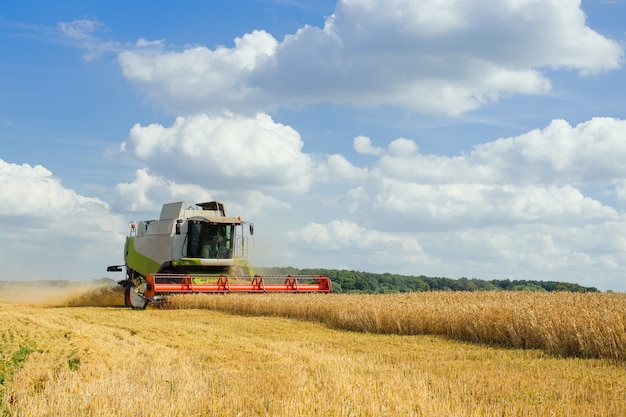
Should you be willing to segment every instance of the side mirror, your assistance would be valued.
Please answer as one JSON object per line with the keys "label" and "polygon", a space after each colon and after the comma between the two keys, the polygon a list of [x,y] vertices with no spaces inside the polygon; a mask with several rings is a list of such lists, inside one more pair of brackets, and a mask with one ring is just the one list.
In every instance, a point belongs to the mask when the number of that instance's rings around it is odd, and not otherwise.
{"label": "side mirror", "polygon": [[176,224],[176,228],[175,233],[178,235],[182,234],[181,233],[181,226],[182,220],[180,219],[178,219]]}
{"label": "side mirror", "polygon": [[249,229],[250,235],[254,235],[254,224],[252,223],[249,224]]}

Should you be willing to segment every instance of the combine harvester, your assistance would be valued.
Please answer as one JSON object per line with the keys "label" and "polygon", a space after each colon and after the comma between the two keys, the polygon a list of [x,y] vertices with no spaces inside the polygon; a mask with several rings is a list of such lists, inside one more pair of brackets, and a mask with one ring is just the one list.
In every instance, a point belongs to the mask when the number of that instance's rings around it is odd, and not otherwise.
{"label": "combine harvester", "polygon": [[125,306],[141,309],[152,303],[165,299],[168,295],[180,293],[259,293],[274,292],[293,293],[314,292],[329,293],[332,289],[330,278],[324,276],[310,275],[262,276],[253,274],[247,260],[248,249],[253,242],[254,225],[237,217],[227,217],[222,202],[212,201],[191,206],[187,200],[163,205],[159,219],[131,222],[129,235],[126,239],[124,251],[125,265],[114,265],[107,268],[107,272],[126,270],[126,278],[118,283],[125,288]]}

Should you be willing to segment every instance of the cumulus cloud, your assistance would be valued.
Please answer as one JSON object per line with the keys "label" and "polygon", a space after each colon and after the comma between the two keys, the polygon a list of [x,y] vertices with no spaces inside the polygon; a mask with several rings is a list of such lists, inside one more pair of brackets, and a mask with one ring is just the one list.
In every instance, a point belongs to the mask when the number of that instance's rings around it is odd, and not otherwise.
{"label": "cumulus cloud", "polygon": [[370,138],[362,135],[361,135],[354,138],[353,143],[353,147],[358,153],[374,155],[380,155],[384,152],[382,148],[373,146]]}
{"label": "cumulus cloud", "polygon": [[392,141],[377,163],[377,168],[392,178],[433,184],[448,183],[470,183],[531,185],[536,184],[574,185],[581,186],[614,184],[626,176],[626,145],[623,140],[626,129],[626,121],[612,118],[595,118],[573,126],[563,120],[554,120],[544,129],[536,129],[516,137],[502,138],[475,146],[470,152],[450,157],[422,154],[414,141],[402,138]]}
{"label": "cumulus cloud", "polygon": [[[391,141],[376,161],[358,181],[359,185],[350,187],[345,179],[341,180],[347,187],[327,200],[327,205],[319,206],[315,216],[328,220],[309,223],[288,235],[294,252],[299,248],[297,259],[305,265],[358,265],[357,269],[380,271],[388,257],[398,260],[398,267],[405,273],[415,273],[416,264],[420,273],[459,277],[542,279],[569,280],[603,288],[602,279],[611,280],[618,289],[619,270],[626,265],[626,222],[620,206],[615,206],[609,194],[601,198],[587,194],[588,187],[599,184],[605,186],[623,203],[625,193],[621,161],[626,157],[620,137],[626,136],[626,126],[621,119],[597,118],[574,126],[557,119],[547,126],[516,137],[505,138],[479,145],[466,154],[454,156],[424,155],[412,140],[404,138]],[[362,141],[365,150],[369,145],[367,141]],[[602,270],[602,276],[593,275]]]}
{"label": "cumulus cloud", "polygon": [[151,99],[178,114],[191,114],[199,112],[220,112],[225,109],[253,112],[262,107],[262,97],[257,89],[247,81],[255,69],[275,53],[277,42],[271,35],[264,31],[255,31],[235,39],[235,48],[218,47],[214,50],[199,46],[179,52],[163,52],[159,50],[149,49],[128,50],[121,53],[118,58],[124,75],[141,86]]}
{"label": "cumulus cloud", "polygon": [[383,272],[391,271],[405,274],[454,277],[474,277],[486,279],[528,279],[568,281],[601,288],[623,289],[621,271],[626,263],[626,240],[623,236],[626,231],[626,222],[621,220],[586,224],[570,221],[566,224],[522,223],[515,225],[490,225],[483,227],[474,227],[470,224],[460,225],[450,230],[429,231],[425,228],[412,228],[408,226],[396,232],[378,231],[379,223],[365,228],[350,220],[334,220],[327,223],[310,223],[289,234],[291,244],[289,253],[303,265],[331,267]]}
{"label": "cumulus cloud", "polygon": [[118,196],[118,209],[123,211],[134,212],[148,212],[153,211],[166,201],[171,201],[186,200],[193,197],[195,202],[208,201],[213,199],[210,193],[204,188],[198,185],[192,184],[179,184],[173,181],[157,176],[152,176],[148,168],[144,168],[136,171],[135,179],[129,183],[121,183],[117,184],[116,189]]}
{"label": "cumulus cloud", "polygon": [[342,268],[357,261],[362,269],[377,270],[387,263],[389,254],[394,253],[394,260],[406,267],[415,267],[438,262],[436,258],[424,252],[420,243],[416,236],[404,235],[379,231],[365,228],[349,220],[334,220],[325,224],[315,223],[308,223],[300,229],[288,233],[287,237],[291,245],[291,249],[305,254],[300,261],[315,266],[314,261],[333,268]]}
{"label": "cumulus cloud", "polygon": [[[622,52],[617,42],[605,38],[587,26],[578,0],[550,0],[539,3],[529,0],[510,0],[497,2],[461,0],[445,1],[430,0],[417,3],[404,0],[382,1],[358,0],[339,1],[336,12],[327,22],[327,30],[336,33],[345,42],[357,45],[370,45],[375,52],[383,51],[388,45],[387,40],[399,43],[401,48],[420,53],[419,57],[433,59],[435,55],[466,55],[468,64],[476,60],[514,71],[548,66],[574,69],[591,72],[619,68]],[[448,71],[458,71],[457,67]]]}
{"label": "cumulus cloud", "polygon": [[626,176],[626,144],[623,139],[626,131],[626,121],[612,118],[593,118],[574,127],[564,120],[554,120],[544,129],[536,129],[518,137],[506,138],[476,146],[469,157],[483,163],[490,163],[498,170],[498,179],[523,183],[539,181],[543,183],[551,182],[590,185],[616,181]]}
{"label": "cumulus cloud", "polygon": [[192,204],[214,200],[227,202],[227,212],[240,215],[244,214],[252,218],[266,214],[271,210],[290,210],[292,206],[278,198],[265,194],[261,191],[252,189],[248,190],[237,187],[230,188],[221,184],[216,184],[211,188],[191,183],[180,183],[152,174],[148,168],[143,168],[136,171],[134,179],[130,182],[120,183],[116,186],[117,195],[115,208],[120,211],[149,216],[157,214],[163,202],[188,200]]}
{"label": "cumulus cloud", "polygon": [[[452,276],[467,276],[471,270],[480,270],[483,277],[505,278],[544,279],[551,277],[556,279],[596,285],[604,279],[612,280],[617,286],[619,271],[626,261],[623,249],[623,243],[606,242],[623,231],[626,224],[622,222],[609,222],[582,226],[571,225],[567,227],[541,224],[522,224],[511,227],[495,226],[477,229],[473,228],[460,229],[447,233],[419,234],[425,251],[444,254],[445,262],[438,266],[439,270]],[[599,270],[603,271],[604,276],[596,275]],[[588,238],[595,235],[599,238]]]}
{"label": "cumulus cloud", "polygon": [[570,186],[558,187],[526,186],[456,183],[437,185],[410,183],[395,180],[383,179],[369,190],[371,194],[369,200],[374,202],[370,209],[376,213],[388,213],[389,217],[382,219],[381,224],[386,224],[397,229],[408,228],[415,230],[448,230],[463,227],[482,227],[499,224],[511,225],[525,223],[569,224],[579,222],[593,222],[619,219],[619,214],[615,209],[589,197],[585,197],[580,191]]}
{"label": "cumulus cloud", "polygon": [[[486,227],[490,225],[543,224],[564,225],[620,221],[620,212],[612,206],[584,193],[585,185],[602,184],[622,199],[626,149],[620,139],[626,132],[626,122],[608,118],[593,119],[573,127],[559,119],[543,129],[478,145],[470,153],[454,156],[424,155],[412,139],[402,138],[391,141],[386,148],[376,148],[379,158],[369,167],[357,167],[342,155],[334,154],[322,159],[303,152],[299,135],[290,127],[275,123],[266,115],[260,114],[253,118],[231,115],[212,117],[204,115],[177,119],[171,127],[156,125],[133,127],[122,149],[146,165],[131,183],[118,184],[120,197],[129,201],[123,206],[133,210],[187,194],[207,196],[227,196],[235,202],[244,204],[244,193],[256,192],[276,207],[290,208],[291,195],[307,192],[324,195],[324,205],[358,215],[361,223],[389,231],[406,230],[451,230],[461,227]],[[367,151],[372,149],[369,139],[362,137],[355,141],[357,148]]]}
{"label": "cumulus cloud", "polygon": [[368,175],[368,169],[356,167],[343,156],[337,154],[333,154],[328,157],[325,165],[317,165],[317,181],[323,180],[335,182],[361,180],[366,179]]}
{"label": "cumulus cloud", "polygon": [[452,229],[462,226],[480,227],[497,224],[541,223],[554,224],[594,223],[619,220],[621,215],[617,208],[585,194],[584,189],[594,186],[623,199],[623,179],[626,174],[626,149],[622,139],[626,133],[626,123],[622,120],[607,118],[595,118],[574,127],[562,120],[555,120],[542,130],[538,129],[516,137],[504,138],[478,145],[469,153],[450,157],[422,154],[413,140],[402,138],[392,141],[369,172],[368,179],[358,186],[358,199],[352,198],[351,210],[355,212],[388,213],[394,216],[383,217],[390,228]]}
{"label": "cumulus cloud", "polygon": [[[63,187],[60,181],[48,170],[40,165],[14,164],[0,160],[0,181],[2,185],[0,196],[0,222],[3,228],[3,239],[10,241],[12,245],[5,245],[0,253],[4,278],[17,280],[38,278],[79,279],[98,278],[102,276],[108,262],[119,262],[126,224],[121,217],[111,213],[109,205],[97,198],[82,196],[70,189]],[[50,270],[50,265],[55,265],[55,270]]]}
{"label": "cumulus cloud", "polygon": [[151,99],[178,115],[220,111],[225,108],[238,112],[266,111],[281,107],[323,102],[342,103],[358,106],[393,106],[412,111],[457,114],[477,108],[511,94],[538,95],[551,91],[550,69],[576,70],[583,74],[619,69],[623,60],[623,48],[619,43],[601,35],[586,25],[585,16],[577,0],[550,0],[545,2],[509,0],[496,3],[485,1],[446,1],[428,0],[417,3],[404,0],[339,0],[334,13],[326,19],[324,27],[305,26],[280,41],[263,30],[254,31],[236,39],[233,47],[194,47],[181,51],[127,50],[119,55],[119,61],[125,76],[140,86]]}
{"label": "cumulus cloud", "polygon": [[121,149],[125,154],[129,154],[148,166],[153,175],[181,183],[195,184],[208,189],[224,189],[236,187],[240,190],[256,188],[281,190],[297,193],[307,192],[312,180],[312,168],[315,162],[311,156],[301,151],[303,144],[299,135],[293,128],[274,122],[267,114],[257,114],[254,118],[230,114],[224,114],[219,116],[200,115],[187,117],[178,117],[170,127],[154,124],[147,126],[135,125],[131,130],[127,141],[122,144]]}
{"label": "cumulus cloud", "polygon": [[[68,234],[75,232],[76,219],[72,219],[72,214],[83,214],[92,211],[99,213],[106,212],[109,208],[106,203],[96,198],[85,197],[77,194],[72,190],[63,187],[59,179],[55,178],[50,171],[40,165],[33,166],[26,164],[14,164],[0,160],[0,181],[3,185],[3,191],[0,195],[0,215],[5,219],[15,216],[24,216],[31,219],[39,219],[47,222],[51,217],[59,218],[48,226],[53,227],[58,227],[60,231],[67,230]],[[109,222],[99,216],[85,218],[81,216],[80,220],[104,230],[110,230]]]}

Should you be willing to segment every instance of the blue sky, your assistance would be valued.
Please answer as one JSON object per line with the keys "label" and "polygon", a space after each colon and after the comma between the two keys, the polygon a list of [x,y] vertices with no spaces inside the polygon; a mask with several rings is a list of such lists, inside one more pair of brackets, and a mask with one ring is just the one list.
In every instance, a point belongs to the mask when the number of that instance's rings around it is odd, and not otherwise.
{"label": "blue sky", "polygon": [[624,60],[626,1],[443,1],[359,0],[329,1],[268,0],[216,2],[25,1],[4,6],[0,13],[0,256],[3,266],[0,279],[90,279],[104,277],[107,265],[120,263],[128,221],[155,218],[166,201],[221,199],[229,212],[256,223],[256,245],[250,259],[255,265],[337,268],[457,278],[556,280],[626,292],[626,82]]}

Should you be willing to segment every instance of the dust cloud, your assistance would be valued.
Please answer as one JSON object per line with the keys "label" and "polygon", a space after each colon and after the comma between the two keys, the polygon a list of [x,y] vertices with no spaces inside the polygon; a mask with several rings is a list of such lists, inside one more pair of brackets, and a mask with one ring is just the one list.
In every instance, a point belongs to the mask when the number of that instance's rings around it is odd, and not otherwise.
{"label": "dust cloud", "polygon": [[124,301],[123,288],[114,281],[107,279],[82,282],[64,281],[0,281],[0,303],[21,304],[44,306],[66,306],[70,307],[89,306],[114,307],[124,307]]}

